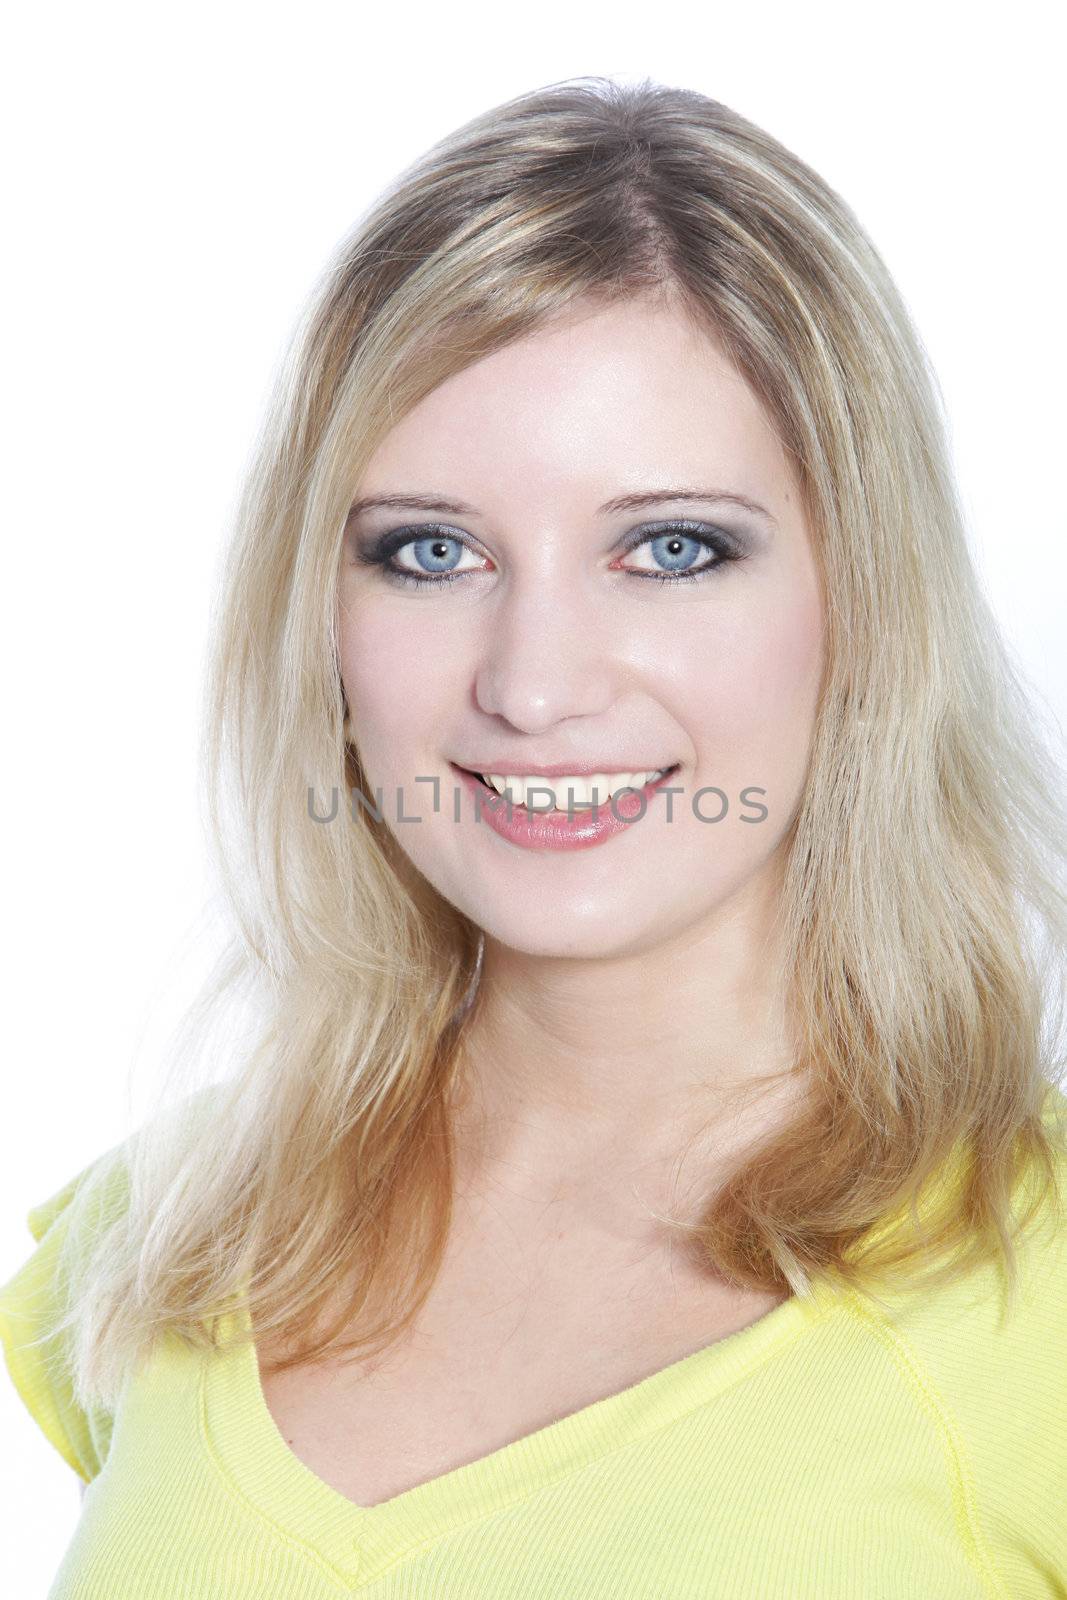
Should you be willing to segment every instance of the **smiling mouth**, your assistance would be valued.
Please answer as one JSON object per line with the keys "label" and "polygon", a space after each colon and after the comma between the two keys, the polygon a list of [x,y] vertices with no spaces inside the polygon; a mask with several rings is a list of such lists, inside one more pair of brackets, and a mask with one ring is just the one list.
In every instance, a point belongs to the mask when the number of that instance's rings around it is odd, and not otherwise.
{"label": "smiling mouth", "polygon": [[[608,783],[606,787],[596,786],[596,800],[570,798],[572,810],[593,810],[608,803],[614,794],[640,792],[642,788],[648,789],[679,770],[681,764],[677,762],[649,776],[644,786],[618,783],[618,774],[607,774]],[[538,777],[531,787],[535,790],[534,809],[545,813],[546,791],[551,791],[556,802],[555,810],[566,810],[571,785],[566,785],[557,792],[556,785],[562,781]],[[487,794],[498,800],[512,798],[512,803],[527,804],[523,790],[518,791],[524,795],[520,801],[506,786],[503,794],[496,786],[489,783],[485,775],[473,769],[467,769],[453,763],[457,770],[465,773],[477,781]],[[610,785],[613,778],[619,786],[613,790]]]}

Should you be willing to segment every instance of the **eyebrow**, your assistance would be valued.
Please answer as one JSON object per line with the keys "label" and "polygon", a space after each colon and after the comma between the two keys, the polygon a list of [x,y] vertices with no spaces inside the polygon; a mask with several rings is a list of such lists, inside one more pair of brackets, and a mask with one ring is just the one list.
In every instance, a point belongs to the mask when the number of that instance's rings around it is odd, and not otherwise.
{"label": "eyebrow", "polygon": [[[734,492],[716,488],[665,488],[631,493],[611,499],[598,508],[597,516],[638,509],[663,502],[715,502],[732,504],[765,518],[777,528],[777,521],[765,507],[748,497]],[[348,514],[349,520],[372,509],[415,510],[465,516],[481,516],[477,509],[463,502],[433,494],[389,494],[362,497],[353,503]]]}

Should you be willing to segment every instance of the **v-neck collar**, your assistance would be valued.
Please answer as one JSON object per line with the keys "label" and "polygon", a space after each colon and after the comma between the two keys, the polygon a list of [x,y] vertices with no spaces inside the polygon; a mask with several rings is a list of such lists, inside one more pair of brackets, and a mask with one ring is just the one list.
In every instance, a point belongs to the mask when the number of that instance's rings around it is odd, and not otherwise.
{"label": "v-neck collar", "polygon": [[[819,1282],[809,1297],[790,1296],[752,1323],[633,1384],[478,1458],[370,1507],[360,1507],[316,1475],[287,1445],[266,1403],[253,1339],[206,1355],[202,1366],[199,1410],[201,1430],[216,1465],[253,1509],[350,1584],[370,1582],[398,1561],[460,1527],[517,1502],[590,1463],[663,1428],[741,1379],[841,1304],[841,1290]],[[222,1342],[250,1333],[251,1324],[246,1305],[219,1318]]]}

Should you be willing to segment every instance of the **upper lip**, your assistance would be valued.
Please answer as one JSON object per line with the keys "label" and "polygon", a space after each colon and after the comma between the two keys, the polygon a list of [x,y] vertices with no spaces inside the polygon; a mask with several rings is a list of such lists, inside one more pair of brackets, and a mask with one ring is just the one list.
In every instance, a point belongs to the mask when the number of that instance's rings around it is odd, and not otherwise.
{"label": "upper lip", "polygon": [[497,776],[542,776],[548,778],[568,776],[586,777],[602,773],[606,774],[624,772],[658,772],[675,764],[670,763],[622,766],[612,762],[590,763],[559,763],[551,765],[540,765],[533,763],[520,764],[507,760],[480,765],[472,763],[461,764],[465,769],[481,775],[490,774]]}

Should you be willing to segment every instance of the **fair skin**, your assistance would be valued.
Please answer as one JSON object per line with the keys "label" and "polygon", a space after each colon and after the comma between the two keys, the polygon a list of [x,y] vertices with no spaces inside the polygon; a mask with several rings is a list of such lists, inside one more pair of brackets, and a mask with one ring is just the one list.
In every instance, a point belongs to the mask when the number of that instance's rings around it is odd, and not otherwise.
{"label": "fair skin", "polygon": [[[338,584],[341,673],[370,797],[381,787],[389,826],[412,865],[486,934],[481,995],[466,1037],[456,1116],[457,1204],[444,1265],[411,1331],[384,1360],[273,1372],[265,1340],[258,1345],[264,1395],[281,1431],[305,1464],[359,1505],[375,1505],[619,1390],[762,1316],[785,1296],[737,1288],[672,1243],[656,1211],[694,1220],[727,1161],[789,1106],[790,1088],[738,1113],[745,1092],[793,1059],[783,965],[773,923],[787,832],[803,789],[824,665],[824,609],[816,562],[791,467],[761,406],[716,344],[667,302],[640,301],[582,309],[482,360],[437,387],[379,443],[358,494],[430,494],[467,505],[468,512],[368,510],[348,521]],[[659,793],[639,820],[589,850],[525,849],[480,822],[454,768],[507,757],[513,772],[558,763],[631,771],[677,763],[672,820]],[[388,530],[428,525],[457,580],[417,589],[357,558]],[[692,582],[633,575],[705,568],[715,555],[687,532],[671,547],[655,526],[680,517],[702,533],[724,531],[743,556]],[[666,487],[728,490],[763,509],[699,498],[600,513],[612,498]],[[722,822],[702,822],[691,806],[694,792],[712,784],[729,798]],[[408,544],[391,558],[404,572],[435,573],[429,544]],[[723,802],[708,793],[696,809],[714,818]]]}
{"label": "fair skin", "polygon": [[[342,677],[370,790],[403,788],[403,814],[423,819],[393,829],[416,868],[486,933],[482,1008],[467,1043],[478,1132],[469,1127],[466,1150],[474,1174],[536,1200],[565,1190],[574,1204],[643,1226],[629,1190],[636,1173],[661,1176],[728,1084],[785,1064],[791,1047],[772,923],[782,843],[804,783],[822,669],[823,609],[814,556],[790,465],[756,398],[709,338],[672,309],[633,301],[571,319],[497,352],[438,386],[386,437],[370,463],[359,494],[439,491],[476,509],[476,516],[370,510],[349,525],[338,600]],[[608,767],[680,762],[672,821],[660,795],[639,821],[596,849],[568,852],[517,849],[467,813],[455,823],[450,763],[501,755],[538,765],[614,756]],[[430,590],[398,586],[351,558],[358,545],[393,527],[435,522],[471,545],[458,553],[464,577]],[[617,569],[668,571],[649,546],[617,548],[630,531],[676,516],[740,534],[747,556],[693,582],[652,582]],[[643,509],[597,516],[607,498],[660,486],[720,487],[760,503],[767,515],[712,501],[664,501]],[[731,810],[716,824],[694,817],[690,796],[706,784],[725,791]],[[745,822],[738,796],[757,785],[769,816]],[[427,571],[426,544],[393,558],[416,575]],[[444,802],[434,814],[431,787],[413,777],[439,775]],[[709,552],[689,544],[686,566],[705,564]],[[710,794],[699,807],[714,818],[722,802]]]}

